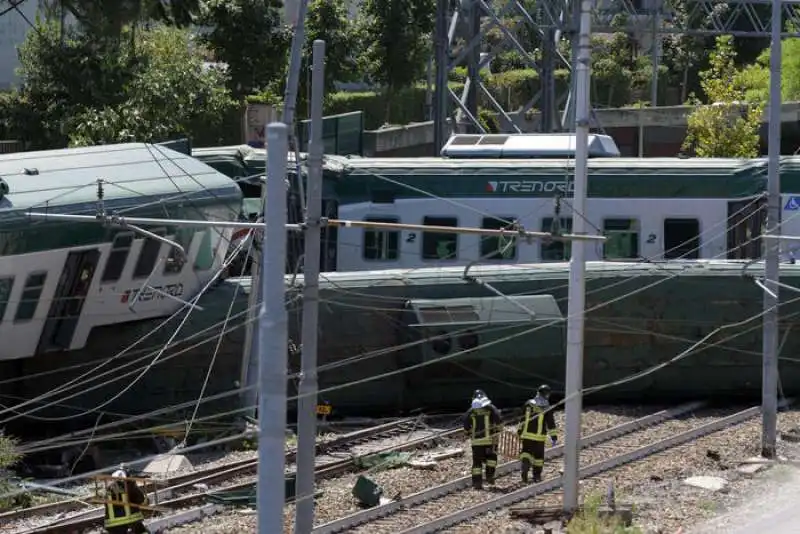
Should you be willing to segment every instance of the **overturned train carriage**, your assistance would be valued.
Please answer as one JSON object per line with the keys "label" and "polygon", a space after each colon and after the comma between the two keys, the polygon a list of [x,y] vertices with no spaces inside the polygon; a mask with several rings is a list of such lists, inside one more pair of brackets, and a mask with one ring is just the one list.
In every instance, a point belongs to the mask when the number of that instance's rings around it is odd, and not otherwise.
{"label": "overturned train carriage", "polygon": [[[320,285],[319,400],[331,403],[335,415],[389,414],[399,411],[461,409],[474,388],[484,389],[499,405],[516,405],[530,396],[541,382],[550,383],[557,397],[563,387],[565,368],[565,322],[567,311],[568,263],[543,265],[475,266],[465,280],[463,268],[324,274]],[[748,275],[763,273],[763,265],[740,262],[693,261],[661,263],[588,262],[587,266],[584,378],[586,388],[617,382],[661,364],[665,366],[645,376],[596,391],[586,397],[586,403],[618,401],[648,402],[694,398],[757,397],[760,393],[762,291]],[[203,297],[171,346],[162,347],[182,323],[182,313],[157,331],[158,319],[97,330],[86,350],[58,354],[60,365],[46,368],[44,359],[20,360],[31,378],[3,385],[3,394],[17,401],[47,393],[103,363],[90,381],[48,400],[57,404],[35,412],[36,417],[58,417],[35,428],[53,430],[62,424],[92,428],[102,411],[98,436],[108,432],[102,425],[140,414],[135,426],[169,425],[180,439],[188,421],[196,417],[193,429],[225,428],[231,416],[243,414],[256,400],[239,389],[255,381],[255,368],[243,354],[249,279],[228,279]],[[781,294],[781,382],[785,396],[800,393],[800,369],[792,357],[800,348],[795,326],[800,312],[800,296],[784,290]],[[288,280],[289,337],[299,345],[302,307],[302,278]],[[290,397],[296,395],[300,355],[287,349]],[[782,282],[800,285],[800,265],[782,264]],[[116,354],[147,332],[153,333],[146,341],[105,364],[109,354]]]}
{"label": "overturned train carriage", "polygon": [[[339,413],[384,412],[397,409],[458,409],[475,388],[481,387],[502,405],[523,402],[543,382],[551,384],[555,392],[563,391],[565,371],[565,333],[567,310],[568,264],[472,267],[469,280],[463,278],[463,268],[352,274],[326,274],[321,286],[319,358],[320,400],[329,401]],[[636,379],[594,391],[586,401],[658,401],[689,398],[757,397],[761,390],[761,312],[763,293],[747,273],[759,274],[764,266],[735,262],[699,261],[654,264],[591,262],[587,266],[584,381],[587,389],[618,382],[665,363],[664,367]],[[781,380],[786,396],[797,390],[799,368],[792,358],[800,339],[792,334],[800,309],[800,296],[784,291],[781,312]],[[787,284],[800,282],[800,267],[784,264],[781,275]],[[292,306],[290,325],[292,339],[299,337],[300,307]],[[299,355],[290,362],[291,371],[299,371]]]}

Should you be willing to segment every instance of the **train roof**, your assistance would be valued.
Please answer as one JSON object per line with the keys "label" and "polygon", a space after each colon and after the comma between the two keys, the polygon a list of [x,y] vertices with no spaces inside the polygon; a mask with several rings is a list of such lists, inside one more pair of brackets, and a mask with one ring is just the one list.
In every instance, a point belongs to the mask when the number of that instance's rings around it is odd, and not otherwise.
{"label": "train roof", "polygon": [[[663,277],[682,276],[741,276],[745,273],[758,275],[763,273],[763,262],[751,263],[745,260],[672,260],[657,262],[618,262],[600,261],[586,262],[586,278],[598,278],[628,276],[659,276]],[[352,290],[380,286],[399,286],[441,284],[463,284],[464,266],[452,267],[321,273],[320,278],[320,289],[331,289]],[[569,262],[504,265],[477,265],[470,268],[469,274],[489,283],[501,281],[527,281],[537,279],[567,279],[569,274]],[[800,264],[785,263],[781,265],[781,276],[800,276]],[[246,292],[250,292],[251,278],[228,278],[225,283],[239,287]],[[303,276],[286,275],[286,284],[302,286]]]}
{"label": "train roof", "polygon": [[230,178],[196,159],[162,146],[142,143],[119,144],[10,154],[0,156],[0,178],[8,186],[0,201],[0,221],[23,211],[39,208],[51,211],[72,213],[95,210],[98,198],[98,180],[103,180],[104,201],[109,210],[131,207],[153,201],[168,202],[173,198],[176,203],[238,201],[241,197],[241,191]]}
{"label": "train roof", "polygon": [[[575,158],[500,159],[496,158],[468,158],[462,159],[438,157],[371,158],[361,157],[339,157],[347,170],[353,172],[374,168],[419,169],[472,169],[493,168],[514,170],[522,168],[542,170],[551,169],[558,171],[575,168]],[[746,159],[742,158],[644,158],[611,157],[588,159],[589,170],[604,171],[637,171],[643,169],[653,169],[657,170],[695,172],[700,169],[723,174],[767,166],[767,158]],[[786,156],[781,158],[782,167],[800,168],[800,156]]]}

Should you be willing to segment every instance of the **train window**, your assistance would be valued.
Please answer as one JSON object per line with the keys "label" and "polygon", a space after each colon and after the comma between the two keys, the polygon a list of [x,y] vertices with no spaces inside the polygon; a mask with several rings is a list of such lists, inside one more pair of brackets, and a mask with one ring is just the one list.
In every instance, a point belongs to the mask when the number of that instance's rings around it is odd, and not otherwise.
{"label": "train window", "polygon": [[632,219],[605,219],[603,229],[604,235],[608,238],[604,243],[603,254],[604,259],[630,259],[639,257],[639,225],[638,220]]}
{"label": "train window", "polygon": [[21,299],[18,305],[15,317],[15,322],[26,321],[31,320],[34,316],[40,300],[40,297],[46,281],[47,273],[41,272],[28,275],[23,291]]}
{"label": "train window", "polygon": [[698,259],[700,255],[700,227],[698,219],[678,218],[665,219],[664,224],[664,259]]}
{"label": "train window", "polygon": [[14,277],[5,277],[0,279],[0,322],[2,322],[10,297],[13,288],[14,282]]}
{"label": "train window", "polygon": [[[371,228],[364,229],[363,254],[364,260],[397,260],[399,257],[399,240],[400,232],[397,230],[387,230]],[[369,222],[398,223],[399,219],[390,217],[369,217],[364,220]]]}
{"label": "train window", "polygon": [[[422,259],[427,260],[452,260],[457,258],[458,246],[458,235],[454,233],[428,232],[423,232],[422,249]],[[424,217],[423,224],[430,226],[439,226],[454,227],[458,226],[458,220],[454,217]]]}
{"label": "train window", "polygon": [[[485,236],[481,237],[481,258],[487,260],[504,260],[515,259],[517,255],[516,238],[513,234],[508,236]],[[510,227],[509,222],[513,221],[513,217],[499,217],[485,217],[482,221],[482,228],[491,229],[502,229]]]}
{"label": "train window", "polygon": [[[139,253],[138,259],[134,269],[133,278],[144,278],[149,276],[156,264],[162,246],[162,242],[158,240],[150,238],[145,238]],[[162,228],[152,231],[157,235],[162,236],[166,235],[166,230]]]}
{"label": "train window", "polygon": [[102,282],[115,282],[120,278],[128,258],[129,252],[134,239],[134,234],[131,232],[119,232],[114,238],[112,244],[110,253],[104,270],[101,279]]}
{"label": "train window", "polygon": [[[569,242],[557,241],[542,241],[540,251],[541,261],[565,261],[569,260],[571,252],[571,247]],[[551,232],[555,230],[553,218],[550,217],[542,219],[541,231],[546,232]],[[569,233],[572,229],[572,218],[560,218],[560,229],[562,233]]]}

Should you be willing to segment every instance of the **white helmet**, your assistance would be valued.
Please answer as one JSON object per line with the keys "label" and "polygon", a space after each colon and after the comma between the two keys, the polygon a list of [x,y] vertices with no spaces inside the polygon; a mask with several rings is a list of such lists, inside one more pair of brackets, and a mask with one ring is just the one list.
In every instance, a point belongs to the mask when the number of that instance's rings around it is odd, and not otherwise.
{"label": "white helmet", "polygon": [[124,470],[120,469],[118,469],[111,474],[112,478],[127,478],[127,476]]}
{"label": "white helmet", "polygon": [[473,409],[479,409],[483,408],[487,406],[492,403],[488,397],[478,397],[472,400],[471,407]]}

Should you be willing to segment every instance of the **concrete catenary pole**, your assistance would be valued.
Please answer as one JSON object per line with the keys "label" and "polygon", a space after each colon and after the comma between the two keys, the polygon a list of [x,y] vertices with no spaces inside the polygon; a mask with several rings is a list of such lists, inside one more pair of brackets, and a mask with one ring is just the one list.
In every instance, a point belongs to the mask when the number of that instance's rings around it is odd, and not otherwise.
{"label": "concrete catenary pole", "polygon": [[[566,413],[564,447],[564,482],[563,507],[566,512],[576,511],[578,504],[578,481],[582,402],[585,292],[585,240],[574,240],[572,244],[569,280],[568,301],[566,380]],[[581,5],[578,50],[578,58],[576,63],[575,94],[576,147],[572,220],[574,234],[580,235],[586,233],[585,209],[588,177],[588,140],[591,108],[589,99],[591,50],[590,45],[590,32],[591,0],[582,0]]]}
{"label": "concrete catenary pole", "polygon": [[[296,101],[302,67],[302,52],[305,41],[305,21],[308,5],[308,0],[300,0],[298,6],[297,17],[292,40],[288,77],[285,92],[281,120],[289,128],[288,137],[293,138]],[[242,381],[246,388],[243,398],[243,407],[255,405],[255,388],[249,387],[255,383],[253,370],[258,359],[258,349],[260,345],[258,328],[250,321],[246,326],[246,333],[244,347]],[[262,303],[260,291],[252,291],[248,300],[248,308],[251,312],[260,309]],[[262,267],[259,262],[254,262],[252,273],[252,287],[260,287],[260,283]],[[264,202],[265,194],[262,190],[262,206]]]}
{"label": "concrete catenary pole", "polygon": [[320,257],[321,238],[320,221],[322,210],[322,175],[323,143],[322,136],[324,80],[325,42],[317,39],[313,44],[313,57],[310,136],[309,143],[307,201],[303,278],[304,282],[302,320],[302,355],[298,405],[298,434],[295,527],[295,534],[309,534],[313,530],[314,516],[314,496],[316,439],[317,369],[318,314]]}
{"label": "concrete catenary pole", "polygon": [[287,389],[287,319],[284,278],[285,272],[287,208],[286,203],[286,164],[288,152],[288,127],[281,123],[270,123],[267,128],[268,165],[265,189],[264,218],[265,224],[262,260],[261,292],[263,297],[259,312],[258,421],[259,425],[257,494],[258,534],[274,534],[283,531],[283,510],[285,499],[284,484],[275,482],[284,480]]}
{"label": "concrete catenary pole", "polygon": [[[773,282],[779,282],[779,260],[780,240],[770,238],[766,243],[765,272],[765,284],[769,291],[764,291],[763,344],[762,401],[762,457],[774,458],[776,451],[777,399],[779,329],[779,286]],[[772,0],[770,69],[770,81],[768,123],[768,189],[766,226],[768,234],[779,235],[780,213],[781,209],[780,190],[781,108],[781,54],[782,4],[781,0]]]}

